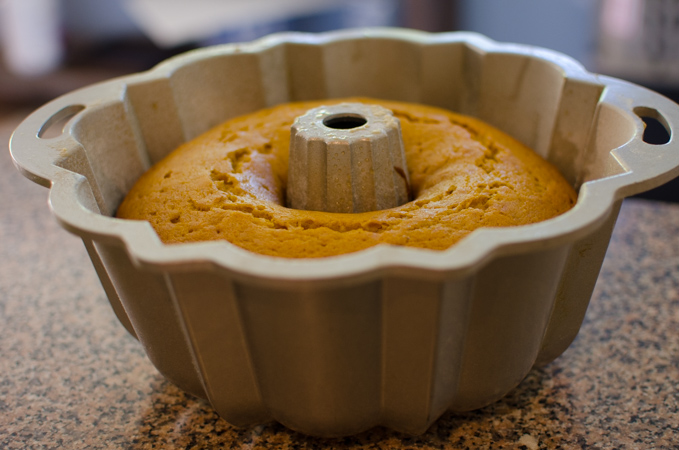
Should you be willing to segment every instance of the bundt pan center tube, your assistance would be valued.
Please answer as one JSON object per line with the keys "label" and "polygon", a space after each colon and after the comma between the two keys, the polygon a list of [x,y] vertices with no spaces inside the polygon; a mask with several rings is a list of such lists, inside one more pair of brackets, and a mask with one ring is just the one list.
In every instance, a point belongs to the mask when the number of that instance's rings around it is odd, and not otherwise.
{"label": "bundt pan center tube", "polygon": [[[320,34],[280,34],[249,43],[205,48],[170,59],[151,70],[85,88],[56,99],[31,114],[14,132],[9,146],[18,169],[31,180],[50,188],[49,203],[59,223],[83,240],[116,315],[131,334],[137,338],[158,370],[182,389],[208,400],[222,417],[236,426],[249,426],[275,420],[297,431],[320,436],[345,436],[379,425],[409,433],[422,433],[446,410],[465,411],[493,403],[514,388],[534,366],[548,363],[564,351],[579,331],[623,197],[660,185],[679,174],[679,151],[676,138],[679,107],[660,95],[621,80],[593,74],[568,57],[542,48],[498,43],[471,32],[434,34],[398,29],[363,29]],[[115,210],[137,179],[154,163],[182,144],[227,119],[285,102],[348,97],[367,97],[427,104],[474,116],[508,133],[554,164],[579,193],[576,205],[567,212],[550,220],[525,226],[478,229],[447,250],[439,251],[383,245],[350,254],[317,259],[288,259],[255,254],[224,241],[164,245],[148,223],[114,218]],[[669,142],[658,146],[646,143],[643,136],[645,117],[655,118],[669,131]],[[394,197],[401,197],[408,179],[390,174]],[[349,209],[348,198],[334,203]],[[397,168],[398,152],[390,155]]]}
{"label": "bundt pan center tube", "polygon": [[296,119],[291,128],[287,192],[288,203],[290,208],[343,213],[362,212],[392,208],[407,202],[409,198],[409,180],[402,138],[398,119],[387,109],[380,106],[357,103],[343,103],[336,105],[314,108]]}

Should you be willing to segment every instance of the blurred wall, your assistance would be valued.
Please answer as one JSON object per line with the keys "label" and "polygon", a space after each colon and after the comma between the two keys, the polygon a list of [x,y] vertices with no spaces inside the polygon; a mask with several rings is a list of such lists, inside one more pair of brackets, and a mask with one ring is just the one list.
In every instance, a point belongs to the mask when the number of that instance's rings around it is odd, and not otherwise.
{"label": "blurred wall", "polygon": [[460,29],[479,32],[495,40],[541,46],[562,52],[578,60],[590,69],[595,65],[597,45],[599,0],[462,0],[459,5],[458,14],[458,25]]}

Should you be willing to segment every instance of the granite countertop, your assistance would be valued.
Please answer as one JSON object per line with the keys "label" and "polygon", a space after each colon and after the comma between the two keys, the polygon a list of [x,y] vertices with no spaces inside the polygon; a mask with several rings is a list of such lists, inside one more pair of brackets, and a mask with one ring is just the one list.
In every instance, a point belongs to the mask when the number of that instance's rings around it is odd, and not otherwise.
{"label": "granite countertop", "polygon": [[[194,449],[201,448],[521,448],[526,449],[583,448],[622,449],[679,448],[679,206],[632,199],[625,202],[580,335],[562,356],[544,368],[534,370],[508,397],[484,409],[464,414],[447,413],[424,435],[413,437],[378,428],[353,437],[329,440],[303,436],[276,424],[238,430],[219,418],[206,402],[183,393],[157,373],[138,344],[117,321],[80,240],[59,227],[47,208],[47,190],[26,180],[14,169],[7,151],[0,152],[0,449],[66,448]],[[0,140],[6,142],[19,117],[9,117],[0,122]]]}

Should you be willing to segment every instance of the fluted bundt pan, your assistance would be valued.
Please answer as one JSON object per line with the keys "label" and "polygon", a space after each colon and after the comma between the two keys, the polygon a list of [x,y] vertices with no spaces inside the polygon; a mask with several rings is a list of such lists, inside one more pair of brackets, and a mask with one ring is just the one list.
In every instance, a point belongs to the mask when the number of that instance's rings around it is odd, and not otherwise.
{"label": "fluted bundt pan", "polygon": [[[159,371],[186,391],[207,398],[224,420],[243,427],[274,420],[305,433],[328,436],[348,435],[379,425],[410,433],[424,432],[445,410],[466,411],[494,402],[516,386],[535,365],[546,364],[567,348],[580,327],[623,197],[652,188],[679,174],[679,152],[675,133],[679,118],[679,106],[657,94],[621,80],[592,74],[570,58],[541,48],[496,43],[480,35],[467,33],[431,34],[395,29],[369,29],[320,34],[279,34],[247,44],[226,45],[194,51],[164,62],[152,70],[82,89],[54,100],[29,116],[12,136],[11,149],[16,165],[28,178],[50,188],[49,203],[60,224],[82,238],[118,318],[139,341]],[[231,117],[287,101],[362,96],[431,104],[478,117],[512,135],[555,164],[579,192],[576,207],[555,219],[521,227],[479,229],[445,252],[383,245],[348,255],[310,260],[291,260],[254,254],[223,241],[164,246],[148,223],[112,218],[117,207],[138,176],[181,143]],[[672,136],[664,146],[644,142],[644,117],[656,118]]]}

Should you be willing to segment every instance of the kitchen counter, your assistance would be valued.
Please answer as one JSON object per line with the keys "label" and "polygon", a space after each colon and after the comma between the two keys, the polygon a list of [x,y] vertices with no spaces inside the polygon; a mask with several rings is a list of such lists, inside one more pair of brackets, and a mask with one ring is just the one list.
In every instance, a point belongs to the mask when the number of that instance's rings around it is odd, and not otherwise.
{"label": "kitchen counter", "polygon": [[[163,378],[148,361],[139,345],[116,320],[80,240],[59,227],[47,208],[47,190],[26,180],[14,169],[7,151],[0,152],[0,449],[66,448],[192,449],[221,447],[226,448],[511,448],[536,449],[573,448],[622,449],[679,448],[679,205],[629,199],[624,205],[585,320],[577,339],[561,357],[545,367],[535,370],[503,400],[480,410],[462,414],[447,413],[423,435],[414,437],[376,428],[353,437],[329,440],[303,436],[276,424],[238,430],[219,418],[205,401],[188,396]],[[0,140],[6,142],[19,117],[7,117],[0,122]]]}

